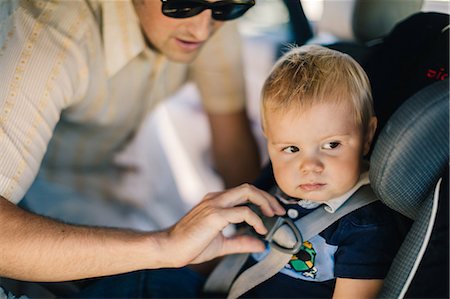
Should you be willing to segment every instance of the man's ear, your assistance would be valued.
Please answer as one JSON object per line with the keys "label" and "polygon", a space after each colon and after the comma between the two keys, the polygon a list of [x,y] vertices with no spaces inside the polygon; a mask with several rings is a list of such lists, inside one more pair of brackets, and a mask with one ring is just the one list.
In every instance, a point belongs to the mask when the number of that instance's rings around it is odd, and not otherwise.
{"label": "man's ear", "polygon": [[377,125],[377,119],[374,115],[370,120],[366,131],[363,148],[363,154],[364,156],[368,154],[370,150],[371,145],[376,131]]}

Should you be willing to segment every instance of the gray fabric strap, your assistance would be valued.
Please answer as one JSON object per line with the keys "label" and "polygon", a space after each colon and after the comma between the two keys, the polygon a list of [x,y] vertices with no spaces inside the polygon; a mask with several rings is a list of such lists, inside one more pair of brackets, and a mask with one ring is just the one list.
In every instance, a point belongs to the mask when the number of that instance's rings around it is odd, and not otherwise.
{"label": "gray fabric strap", "polygon": [[[233,282],[244,264],[249,256],[247,252],[246,254],[236,254],[230,255],[223,257],[221,261],[214,269],[209,276],[204,286],[203,287],[203,291],[207,293],[218,293],[227,294],[229,291]],[[273,227],[276,222],[275,217],[271,218],[266,217],[260,213],[260,211],[255,206],[250,206],[251,209],[262,218],[265,226],[269,229]],[[250,231],[246,231],[247,233]]]}
{"label": "gray fabric strap", "polygon": [[244,254],[237,254],[229,255],[223,258],[220,263],[216,266],[209,276],[203,288],[204,292],[211,293],[228,293],[230,287],[236,276],[242,267],[245,263],[249,255],[248,253]]}
{"label": "gray fabric strap", "polygon": [[[359,208],[377,200],[370,186],[368,185],[362,187],[351,196],[336,212],[332,213],[327,212],[324,208],[319,208],[295,222],[295,226],[300,230],[302,238],[300,241],[307,240],[318,234],[343,216]],[[288,263],[293,253],[282,252],[271,246],[270,252],[264,259],[242,273],[236,280],[232,286],[228,294],[228,299],[233,299],[238,297],[262,282],[268,279],[274,275]],[[240,265],[234,265],[230,266],[232,259],[238,259],[235,257],[231,258],[227,257],[222,261],[209,277],[204,289],[207,292],[220,292],[224,293],[228,292],[230,285],[249,255],[239,258]],[[280,246],[287,248],[291,248],[298,242],[293,231],[287,225],[283,225],[274,234],[272,240]]]}
{"label": "gray fabric strap", "polygon": [[262,282],[268,279],[277,273],[281,269],[291,260],[292,254],[283,252],[278,250],[271,250],[269,254],[261,261],[256,264],[245,271],[239,276],[233,284],[228,294],[227,298],[232,299],[237,298]]}

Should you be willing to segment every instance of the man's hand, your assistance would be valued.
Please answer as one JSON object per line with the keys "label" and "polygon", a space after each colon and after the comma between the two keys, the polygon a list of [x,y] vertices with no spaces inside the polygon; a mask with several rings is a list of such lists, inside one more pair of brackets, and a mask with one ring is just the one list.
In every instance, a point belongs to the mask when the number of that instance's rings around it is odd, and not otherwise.
{"label": "man's hand", "polygon": [[205,262],[219,256],[236,253],[264,251],[264,243],[252,236],[239,236],[227,238],[222,235],[222,231],[227,225],[245,222],[252,226],[258,234],[268,233],[262,221],[250,208],[243,205],[250,202],[260,207],[265,216],[283,215],[285,211],[273,196],[248,184],[244,184],[235,188],[226,191],[207,194],[202,201],[175,225],[166,232],[167,237],[162,247],[167,249],[166,253],[172,256],[175,267]]}

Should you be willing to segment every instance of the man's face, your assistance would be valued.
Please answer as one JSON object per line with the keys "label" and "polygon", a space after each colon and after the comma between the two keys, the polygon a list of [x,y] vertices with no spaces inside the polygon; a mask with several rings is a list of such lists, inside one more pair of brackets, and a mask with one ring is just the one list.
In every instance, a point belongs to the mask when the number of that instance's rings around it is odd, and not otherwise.
{"label": "man's face", "polygon": [[367,150],[366,144],[371,142],[363,136],[362,128],[353,121],[351,110],[348,105],[339,105],[328,103],[316,104],[307,110],[300,113],[294,109],[286,113],[266,111],[265,133],[268,141],[268,150],[273,166],[275,178],[282,191],[288,195],[295,198],[323,202],[341,195],[350,190],[355,185],[359,178],[363,153]]}
{"label": "man's face", "polygon": [[189,18],[177,19],[164,16],[161,10],[162,4],[160,0],[134,0],[133,3],[145,35],[153,48],[164,55],[170,60],[182,63],[190,63],[198,54],[200,50],[205,43],[223,24],[223,22],[212,19],[211,14],[211,10],[205,10],[199,14]]}

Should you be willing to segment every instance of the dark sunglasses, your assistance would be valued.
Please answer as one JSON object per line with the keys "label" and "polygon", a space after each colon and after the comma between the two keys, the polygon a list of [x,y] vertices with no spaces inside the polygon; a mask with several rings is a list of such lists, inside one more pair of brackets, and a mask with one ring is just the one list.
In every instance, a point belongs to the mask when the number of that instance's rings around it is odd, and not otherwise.
{"label": "dark sunglasses", "polygon": [[162,4],[162,12],[165,16],[173,18],[188,18],[199,14],[207,9],[211,9],[212,13],[212,18],[216,20],[223,21],[232,20],[240,17],[255,4],[255,0],[222,0],[214,2],[210,2],[205,0],[161,0]]}

